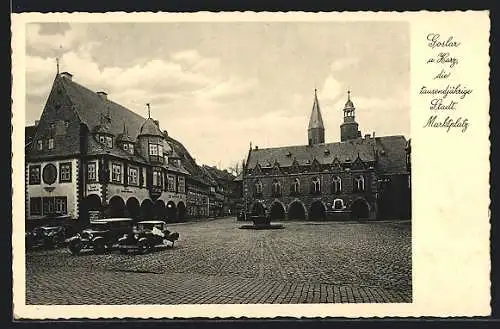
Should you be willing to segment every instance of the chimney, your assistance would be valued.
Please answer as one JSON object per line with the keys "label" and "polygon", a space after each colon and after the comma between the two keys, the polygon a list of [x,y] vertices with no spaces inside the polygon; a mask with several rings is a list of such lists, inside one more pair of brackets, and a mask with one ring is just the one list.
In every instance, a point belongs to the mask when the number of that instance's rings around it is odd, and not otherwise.
{"label": "chimney", "polygon": [[40,120],[35,120],[35,123],[34,124],[36,128],[39,124]]}
{"label": "chimney", "polygon": [[153,120],[155,124],[159,127],[159,121],[157,120]]}
{"label": "chimney", "polygon": [[372,138],[375,138],[375,131],[373,131],[372,136]]}
{"label": "chimney", "polygon": [[73,76],[71,73],[67,72],[62,72],[61,71],[60,76],[69,80],[72,80],[72,76]]}
{"label": "chimney", "polygon": [[99,91],[97,92],[96,92],[99,97],[104,100],[107,100],[107,93],[103,91]]}
{"label": "chimney", "polygon": [[258,150],[258,146],[256,144],[255,149],[256,150]]}

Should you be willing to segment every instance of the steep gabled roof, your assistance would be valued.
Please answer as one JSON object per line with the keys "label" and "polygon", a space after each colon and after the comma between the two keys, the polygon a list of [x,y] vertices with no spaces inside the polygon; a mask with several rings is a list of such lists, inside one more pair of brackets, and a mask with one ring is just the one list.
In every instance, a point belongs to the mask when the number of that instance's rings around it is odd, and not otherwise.
{"label": "steep gabled roof", "polygon": [[317,91],[315,88],[315,92],[313,106],[309,122],[308,129],[319,128],[324,129],[324,125],[323,122],[320,108],[319,103],[317,96]]}
{"label": "steep gabled roof", "polygon": [[224,180],[229,181],[233,181],[235,177],[235,176],[230,173],[226,170],[221,170],[215,167],[211,166],[203,165],[203,166],[210,174],[214,179]]}
{"label": "steep gabled roof", "polygon": [[146,119],[125,107],[106,98],[101,97],[95,92],[85,87],[70,79],[59,76],[57,77],[69,98],[74,105],[74,108],[82,122],[87,125],[89,131],[93,131],[101,122],[101,115],[109,115],[110,121],[109,129],[111,133],[116,136],[122,133],[124,120],[127,124],[128,132],[133,141],[137,139],[140,128]]}
{"label": "steep gabled roof", "polygon": [[164,134],[164,136],[171,146],[172,146],[173,150],[180,160],[183,166],[191,176],[191,179],[195,180],[203,184],[208,185],[212,184],[204,177],[205,175],[200,166],[197,165],[194,159],[184,145],[175,139],[171,137]]}

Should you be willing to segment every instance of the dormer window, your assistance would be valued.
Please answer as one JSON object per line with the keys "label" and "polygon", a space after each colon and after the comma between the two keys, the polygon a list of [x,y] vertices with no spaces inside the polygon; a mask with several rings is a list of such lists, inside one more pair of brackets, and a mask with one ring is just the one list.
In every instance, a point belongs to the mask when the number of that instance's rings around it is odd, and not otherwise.
{"label": "dormer window", "polygon": [[99,136],[99,142],[103,144],[105,144],[105,136]]}
{"label": "dormer window", "polygon": [[51,150],[54,148],[54,138],[49,138],[48,141],[48,149]]}
{"label": "dormer window", "polygon": [[156,144],[149,144],[149,155],[152,156],[158,156],[158,145]]}
{"label": "dormer window", "polygon": [[123,150],[128,151],[128,144],[124,144],[123,146]]}
{"label": "dormer window", "polygon": [[133,144],[129,144],[128,149],[129,153],[133,155],[134,153],[134,146]]}
{"label": "dormer window", "polygon": [[43,151],[43,142],[42,140],[38,140],[37,143],[37,150],[41,151],[42,149]]}
{"label": "dormer window", "polygon": [[152,142],[154,143],[149,143],[149,148],[148,146],[149,152],[149,157],[150,161],[154,162],[158,162],[163,163],[164,159],[163,152],[163,145],[159,144],[160,143]]}
{"label": "dormer window", "polygon": [[106,136],[106,145],[108,148],[112,148],[113,146],[113,141],[111,136]]}

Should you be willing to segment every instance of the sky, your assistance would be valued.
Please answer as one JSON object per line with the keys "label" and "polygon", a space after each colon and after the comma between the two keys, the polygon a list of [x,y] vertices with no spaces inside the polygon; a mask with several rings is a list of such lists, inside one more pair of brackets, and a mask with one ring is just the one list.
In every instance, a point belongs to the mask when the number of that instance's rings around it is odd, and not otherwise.
{"label": "sky", "polygon": [[27,24],[26,57],[26,124],[31,125],[40,117],[56,73],[56,58],[60,58],[60,70],[73,73],[73,80],[93,90],[108,92],[108,98],[147,118],[147,103],[151,103],[151,116],[160,121],[160,128],[184,144],[199,164],[215,165],[222,169],[232,166],[246,157],[250,142],[259,148],[307,144],[307,129],[316,87],[325,127],[325,142],[339,142],[343,108],[349,89],[356,108],[356,119],[363,135],[374,132],[378,135],[410,135],[410,50],[409,27],[406,22],[365,22],[197,22],[145,23],[33,23]]}

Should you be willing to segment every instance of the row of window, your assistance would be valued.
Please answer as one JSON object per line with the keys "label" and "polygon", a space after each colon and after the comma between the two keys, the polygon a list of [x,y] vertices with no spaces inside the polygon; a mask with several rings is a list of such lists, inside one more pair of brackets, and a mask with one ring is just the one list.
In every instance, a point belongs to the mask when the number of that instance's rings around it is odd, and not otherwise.
{"label": "row of window", "polygon": [[[53,139],[52,137],[47,139],[45,144],[46,144],[48,150],[50,150],[54,149],[54,137]],[[42,151],[44,148],[44,140],[39,139],[36,143],[36,148],[38,151]]]}
{"label": "row of window", "polygon": [[[185,191],[185,180],[182,176],[177,177],[177,187],[176,184],[176,176],[167,174],[166,177],[166,191],[184,193]],[[127,181],[129,185],[139,186],[140,182],[139,177],[140,173],[138,167],[129,166],[128,169]],[[112,163],[111,180],[114,183],[122,183],[122,169],[123,171],[122,164]],[[161,170],[155,167],[152,172],[152,185],[159,187],[163,186],[163,175]],[[93,182],[97,181],[97,165],[94,161],[87,165],[88,182]]]}
{"label": "row of window", "polygon": [[67,214],[67,197],[30,197],[30,215],[46,215],[56,213]]}
{"label": "row of window", "polygon": [[[359,192],[365,191],[365,182],[363,176],[358,176],[354,178],[354,191]],[[332,193],[338,193],[342,192],[342,180],[339,176],[332,178]],[[321,183],[320,178],[316,177],[311,180],[311,193],[321,193]],[[275,179],[272,184],[272,195],[282,195],[282,189],[281,182]],[[293,194],[297,194],[301,192],[301,183],[299,178],[295,178],[291,186],[291,191]],[[263,190],[263,185],[260,180],[255,183],[255,192],[258,194],[262,194]]]}
{"label": "row of window", "polygon": [[[41,184],[41,177],[43,176],[43,179],[46,184],[51,184],[55,182],[57,175],[57,168],[52,164],[46,164],[43,169],[43,175],[42,174],[41,165],[33,165],[29,166],[29,185],[37,185]],[[59,183],[64,183],[72,181],[72,165],[71,162],[59,163]]]}

